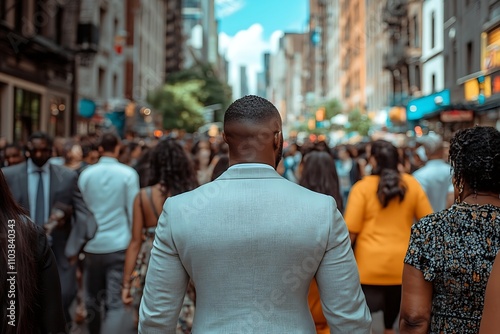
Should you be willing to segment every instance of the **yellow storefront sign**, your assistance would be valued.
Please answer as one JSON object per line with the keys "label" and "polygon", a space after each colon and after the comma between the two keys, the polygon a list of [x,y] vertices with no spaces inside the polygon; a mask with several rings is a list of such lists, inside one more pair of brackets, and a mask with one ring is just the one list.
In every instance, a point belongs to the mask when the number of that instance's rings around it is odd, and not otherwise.
{"label": "yellow storefront sign", "polygon": [[481,87],[482,86],[483,93],[485,98],[490,97],[491,95],[491,77],[486,75],[484,82],[480,84],[477,78],[472,79],[465,82],[464,87],[464,93],[466,101],[476,101],[479,95]]}
{"label": "yellow storefront sign", "polygon": [[483,32],[481,35],[481,67],[482,71],[487,71],[495,69],[500,67],[500,27],[497,28],[488,32]]}

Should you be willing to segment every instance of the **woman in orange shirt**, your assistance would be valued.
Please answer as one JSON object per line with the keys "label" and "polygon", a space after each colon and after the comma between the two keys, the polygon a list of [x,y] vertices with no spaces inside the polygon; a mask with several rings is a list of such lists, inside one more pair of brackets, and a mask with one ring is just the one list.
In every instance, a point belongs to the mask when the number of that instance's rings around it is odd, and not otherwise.
{"label": "woman in orange shirt", "polygon": [[400,309],[403,262],[410,238],[411,228],[413,222],[433,212],[425,193],[416,179],[408,174],[398,172],[398,165],[399,158],[397,148],[387,141],[377,140],[370,145],[368,162],[373,166],[372,175],[366,176],[354,185],[349,196],[345,212],[345,220],[349,230],[360,275],[360,280],[370,311],[375,312],[382,310],[384,314],[385,334],[394,333],[393,326]]}

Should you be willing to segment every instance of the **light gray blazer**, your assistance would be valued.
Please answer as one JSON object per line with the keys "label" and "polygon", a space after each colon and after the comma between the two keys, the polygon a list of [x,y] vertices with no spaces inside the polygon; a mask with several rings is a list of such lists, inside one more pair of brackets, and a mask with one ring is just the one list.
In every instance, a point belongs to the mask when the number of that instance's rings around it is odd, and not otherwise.
{"label": "light gray blazer", "polygon": [[261,167],[232,167],[217,179],[192,191],[167,199],[157,227],[140,310],[139,334],[174,333],[189,278],[195,283],[197,295],[195,315],[192,333],[315,333],[315,326],[308,307],[307,297],[311,280],[316,277],[326,318],[333,333],[370,333],[371,316],[360,286],[358,273],[345,223],[332,197],[313,192],[286,180],[273,170],[262,165]]}

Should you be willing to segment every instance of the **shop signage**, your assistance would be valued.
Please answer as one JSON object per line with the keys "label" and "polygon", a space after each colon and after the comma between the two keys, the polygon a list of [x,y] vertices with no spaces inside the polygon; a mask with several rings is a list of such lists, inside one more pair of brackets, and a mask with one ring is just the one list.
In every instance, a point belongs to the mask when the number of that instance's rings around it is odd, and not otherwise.
{"label": "shop signage", "polygon": [[440,118],[443,123],[460,122],[469,122],[473,121],[474,117],[474,112],[470,110],[452,110],[448,111],[444,111],[440,113]]}

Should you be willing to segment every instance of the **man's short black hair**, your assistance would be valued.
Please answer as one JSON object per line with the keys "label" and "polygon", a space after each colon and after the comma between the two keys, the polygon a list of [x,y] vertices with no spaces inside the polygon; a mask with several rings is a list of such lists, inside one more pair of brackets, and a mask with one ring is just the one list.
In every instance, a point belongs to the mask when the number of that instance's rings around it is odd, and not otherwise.
{"label": "man's short black hair", "polygon": [[281,120],[279,112],[275,106],[269,101],[261,97],[253,95],[247,95],[233,102],[226,111],[224,117],[224,124],[235,122],[248,121],[258,123],[269,120],[273,118]]}
{"label": "man's short black hair", "polygon": [[34,132],[29,138],[28,142],[31,142],[36,139],[44,140],[47,144],[48,148],[52,148],[53,146],[53,141],[52,139],[47,133],[43,132]]}
{"label": "man's short black hair", "polygon": [[102,147],[103,151],[106,152],[114,152],[115,148],[119,145],[120,141],[119,137],[113,133],[108,132],[103,134],[100,139],[99,146],[100,147]]}

